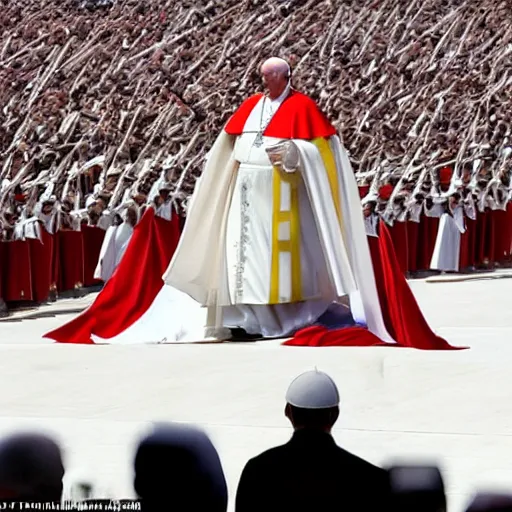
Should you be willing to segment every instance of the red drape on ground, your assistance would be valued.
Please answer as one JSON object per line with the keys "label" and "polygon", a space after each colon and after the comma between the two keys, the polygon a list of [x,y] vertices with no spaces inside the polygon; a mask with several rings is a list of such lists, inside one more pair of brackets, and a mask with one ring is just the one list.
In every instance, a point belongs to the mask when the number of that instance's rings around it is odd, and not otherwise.
{"label": "red drape on ground", "polygon": [[84,260],[84,286],[91,286],[100,282],[94,278],[94,274],[98,261],[102,245],[106,231],[95,226],[82,225]]}
{"label": "red drape on ground", "polygon": [[407,231],[408,253],[408,272],[415,272],[419,269],[418,265],[418,245],[419,227],[419,223],[411,221],[406,222]]}
{"label": "red drape on ground", "polygon": [[92,344],[91,334],[107,339],[119,334],[139,319],[150,306],[163,285],[162,276],[167,268],[178,243],[180,234],[178,215],[173,215],[171,222],[155,216],[154,210],[149,208],[136,227],[121,263],[94,302],[87,310],[67,324],[45,335],[45,336],[58,342]]}
{"label": "red drape on ground", "polygon": [[18,240],[4,243],[3,266],[2,271],[3,293],[2,293],[4,301],[8,302],[21,301],[32,301],[32,289],[30,250],[29,243],[25,241]]}
{"label": "red drape on ground", "polygon": [[420,223],[418,235],[418,252],[417,256],[418,260],[418,270],[426,270],[430,269],[430,265],[435,246],[439,225],[439,218],[422,215],[420,219]]}
{"label": "red drape on ground", "polygon": [[[370,247],[380,302],[385,323],[391,336],[398,342],[399,346],[428,350],[448,350],[457,348],[451,346],[443,339],[437,336],[429,327],[401,270],[394,251],[393,244],[389,231],[385,224],[381,221],[379,238],[375,241],[369,240]],[[285,345],[300,346],[366,346],[383,344],[378,338],[370,333],[363,334],[360,327],[330,330],[317,326],[299,331],[291,340],[284,343]],[[396,346],[391,344],[384,344],[388,346]]]}
{"label": "red drape on ground", "polygon": [[27,240],[30,249],[31,271],[33,294],[33,300],[37,302],[44,302],[48,297],[52,284],[54,249],[54,237],[46,231],[45,227],[41,227],[41,240],[37,239],[31,239]]}
{"label": "red drape on ground", "polygon": [[395,252],[398,263],[401,270],[404,275],[408,270],[408,249],[407,226],[406,222],[400,222],[396,221],[393,226],[389,227],[388,228],[391,237]]}
{"label": "red drape on ground", "polygon": [[475,255],[476,233],[477,225],[476,221],[466,217],[465,220],[466,231],[461,235],[461,239],[459,261],[459,269],[462,270],[475,266]]}
{"label": "red drape on ground", "polygon": [[83,245],[83,236],[81,231],[63,230],[56,233],[59,240],[59,257],[60,267],[59,265],[58,287],[60,291],[65,291],[72,290],[78,287],[82,287],[84,282],[84,268]]}

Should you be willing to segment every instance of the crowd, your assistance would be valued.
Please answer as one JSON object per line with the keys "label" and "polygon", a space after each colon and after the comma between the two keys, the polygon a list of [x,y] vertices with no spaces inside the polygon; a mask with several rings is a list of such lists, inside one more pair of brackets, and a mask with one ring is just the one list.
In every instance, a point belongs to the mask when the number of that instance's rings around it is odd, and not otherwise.
{"label": "crowd", "polygon": [[509,263],[512,252],[512,193],[509,164],[505,164],[494,172],[489,168],[487,159],[483,156],[474,162],[468,162],[456,170],[454,165],[401,174],[382,168],[360,178],[360,190],[368,231],[374,229],[376,219],[381,219],[389,225],[396,253],[402,269],[406,274],[424,271],[460,272],[481,269],[491,270]]}
{"label": "crowd", "polygon": [[[70,199],[60,201],[52,194],[53,185],[49,184],[41,194],[25,194],[18,188],[13,189],[9,197],[16,219],[11,228],[4,230],[0,245],[0,308],[23,301],[42,302],[55,299],[59,294],[93,286],[107,281],[122,257],[134,228],[147,207],[153,207],[158,215],[169,220],[174,211],[183,219],[185,210],[184,196],[171,193],[173,186],[164,179],[167,168],[146,195],[128,188],[118,207],[111,207],[111,194],[98,192],[98,181],[103,169],[101,163],[94,162],[89,166],[84,209]],[[389,227],[397,258],[404,273],[411,277],[423,272],[466,272],[508,266],[512,255],[512,190],[510,186],[510,170],[503,169],[496,176],[486,168],[484,159],[455,172],[452,167],[443,167],[412,177],[381,169],[359,178],[359,188],[368,235],[378,235],[378,221],[383,220]],[[104,254],[107,249],[106,236],[112,248],[113,255],[108,265]]]}
{"label": "crowd", "polygon": [[[417,11],[399,0],[337,4],[327,0],[317,3],[293,1],[267,4],[251,1],[225,0],[204,4],[159,0],[146,5],[136,0],[45,1],[44,5],[26,0],[6,3],[0,15],[2,42],[0,54],[0,302],[37,301],[96,282],[99,250],[109,226],[124,223],[128,233],[161,180],[170,185],[178,206],[192,191],[210,145],[236,106],[259,89],[258,63],[276,50],[292,64],[293,87],[313,97],[339,132],[358,177],[368,218],[380,216],[389,224],[403,272],[455,271],[506,264],[510,251],[509,160],[511,69],[507,64],[507,6],[499,0],[479,0],[461,9],[458,0],[429,0]],[[441,181],[449,188],[441,194],[436,188]]]}
{"label": "crowd", "polygon": [[[405,465],[380,468],[347,451],[336,444],[331,431],[338,418],[340,398],[336,384],[328,375],[315,369],[302,374],[293,380],[287,391],[285,413],[293,428],[291,439],[282,446],[271,448],[248,461],[242,472],[234,498],[236,512],[336,511],[447,512],[447,500],[442,474],[435,466]],[[208,436],[200,428],[176,423],[156,424],[138,443],[134,459],[134,490],[141,504],[141,511],[160,511],[164,510],[226,512],[228,503],[228,491],[220,457]],[[63,499],[85,500],[104,497],[95,495],[94,485],[83,480],[70,481],[69,488],[64,489],[63,478],[65,473],[60,446],[44,434],[18,433],[0,440],[0,502],[28,502],[32,501],[59,502]],[[512,494],[477,493],[466,512],[504,512],[512,510]]]}
{"label": "crowd", "polygon": [[[24,194],[18,189],[12,190],[12,202],[15,206],[16,221],[0,238],[0,313],[21,302],[33,302],[40,303],[55,299],[65,292],[73,292],[103,283],[110,277],[123,255],[135,227],[147,207],[153,207],[159,216],[170,220],[172,212],[176,213],[180,207],[175,195],[170,197],[170,185],[162,179],[156,181],[148,195],[126,193],[119,205],[113,209],[110,205],[110,196],[106,193],[94,195],[93,190],[100,166],[91,167],[90,193],[86,197],[84,208],[79,208],[71,200],[59,201],[52,195],[53,185],[49,184],[37,200]],[[105,259],[105,250],[113,254],[111,263],[100,265],[100,260]],[[108,249],[106,236],[112,247]]]}

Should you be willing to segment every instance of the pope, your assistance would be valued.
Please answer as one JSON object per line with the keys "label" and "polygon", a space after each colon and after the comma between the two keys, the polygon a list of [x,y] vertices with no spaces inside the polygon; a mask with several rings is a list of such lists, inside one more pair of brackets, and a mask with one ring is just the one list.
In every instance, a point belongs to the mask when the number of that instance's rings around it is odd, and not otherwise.
{"label": "pope", "polygon": [[187,294],[208,309],[208,326],[212,332],[221,327],[238,328],[249,334],[270,337],[287,336],[317,321],[333,304],[349,302],[352,316],[384,341],[393,341],[385,328],[375,282],[356,180],[347,154],[334,128],[312,99],[292,88],[290,65],[285,60],[273,57],[264,62],[260,70],[266,94],[258,93],[248,98],[231,117],[214,143],[192,197],[180,243],[164,276],[167,284]]}

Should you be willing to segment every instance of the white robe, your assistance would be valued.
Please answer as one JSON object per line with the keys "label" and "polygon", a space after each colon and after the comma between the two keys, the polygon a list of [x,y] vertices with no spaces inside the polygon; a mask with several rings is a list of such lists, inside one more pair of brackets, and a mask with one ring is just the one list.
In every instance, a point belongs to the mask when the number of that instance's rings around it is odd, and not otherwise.
{"label": "white robe", "polygon": [[39,220],[37,216],[32,216],[32,217],[19,220],[15,226],[14,231],[14,239],[18,240],[37,239],[42,240],[41,230],[41,226]]}
{"label": "white robe", "polygon": [[121,261],[131,239],[133,232],[133,227],[126,221],[118,226],[110,226],[107,230],[102,245],[97,266],[94,275],[94,279],[99,279],[105,282],[108,281]]}
{"label": "white robe", "polygon": [[[301,180],[299,192],[301,247],[302,301],[290,300],[290,279],[285,256],[280,259],[279,303],[270,304],[268,299],[270,275],[270,217],[273,211],[272,166],[263,148],[256,148],[252,144],[265,116],[261,99],[248,117],[243,135],[233,145],[233,138],[223,132],[216,141],[194,193],[180,243],[164,276],[166,284],[186,293],[209,309],[209,326],[243,327],[249,332],[262,334],[266,337],[287,336],[297,329],[311,324],[321,316],[334,299],[349,295],[354,316],[384,341],[393,342],[384,325],[373,272],[357,186],[349,160],[337,137],[330,137],[329,145],[335,160],[341,208],[342,227],[338,222],[325,167],[317,147],[309,141],[292,140],[299,155]],[[282,211],[290,199],[286,187],[282,187],[280,199]],[[279,235],[284,242],[290,233],[284,228]],[[265,146],[274,144],[277,140],[264,137]]]}
{"label": "white robe", "polygon": [[371,213],[369,216],[365,217],[364,222],[365,220],[365,229],[367,236],[378,237],[378,226],[380,218],[377,214]]}
{"label": "white robe", "polygon": [[430,266],[432,270],[459,272],[459,267],[460,246],[461,240],[461,234],[465,232],[464,223],[464,215],[462,207],[459,206],[454,209],[453,218],[450,214],[445,213],[441,216],[434,250]]}

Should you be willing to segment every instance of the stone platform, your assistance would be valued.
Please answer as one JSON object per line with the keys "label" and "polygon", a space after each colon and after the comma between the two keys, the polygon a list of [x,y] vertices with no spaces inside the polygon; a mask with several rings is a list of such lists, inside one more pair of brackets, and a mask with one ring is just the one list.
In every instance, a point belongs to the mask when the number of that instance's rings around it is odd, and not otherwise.
{"label": "stone platform", "polygon": [[[287,440],[291,431],[283,414],[285,389],[294,376],[315,366],[331,374],[338,383],[342,399],[341,416],[334,434],[340,444],[380,465],[398,460],[438,461],[444,470],[449,496],[450,512],[461,512],[475,488],[512,486],[512,377],[512,314],[510,308],[512,279],[501,279],[451,283],[410,282],[429,323],[454,345],[471,347],[469,351],[427,352],[395,348],[297,348],[280,346],[279,341],[193,345],[103,346],[54,345],[39,336],[73,317],[58,302],[53,307],[62,314],[53,317],[50,306],[42,317],[0,323],[0,435],[17,428],[37,427],[56,434],[65,446],[67,467],[84,469],[114,495],[128,497],[132,496],[132,463],[136,441],[153,420],[174,420],[202,424],[212,436],[221,456],[231,491],[231,511],[239,475],[246,460],[264,449]],[[75,309],[86,306],[91,297],[68,303]]]}

